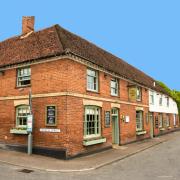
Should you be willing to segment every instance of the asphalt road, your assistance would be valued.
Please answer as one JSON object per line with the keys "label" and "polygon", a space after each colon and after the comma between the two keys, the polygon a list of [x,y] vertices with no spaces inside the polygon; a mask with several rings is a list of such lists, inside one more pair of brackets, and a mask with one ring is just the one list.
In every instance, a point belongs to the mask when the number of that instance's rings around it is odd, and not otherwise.
{"label": "asphalt road", "polygon": [[96,170],[85,172],[64,173],[54,172],[48,172],[35,170],[35,171],[29,173],[21,172],[22,168],[4,164],[0,163],[0,180],[47,180],[72,180],[70,179],[77,180],[92,180],[90,179],[97,180],[132,180],[180,180],[180,137],[177,136],[169,141],[163,143],[139,153],[120,161],[115,163]]}

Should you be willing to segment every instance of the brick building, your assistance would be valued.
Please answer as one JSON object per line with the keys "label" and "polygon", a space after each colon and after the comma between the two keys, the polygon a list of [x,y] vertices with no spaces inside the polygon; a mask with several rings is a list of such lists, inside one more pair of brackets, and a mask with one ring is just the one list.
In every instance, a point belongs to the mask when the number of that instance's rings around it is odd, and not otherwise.
{"label": "brick building", "polygon": [[[158,92],[164,94],[169,97],[167,93],[156,83],[154,79],[120,59],[80,37],[69,32],[58,25],[40,31],[34,32],[34,17],[24,17],[23,22],[22,35],[8,39],[0,43],[0,124],[0,142],[7,147],[21,150],[26,149],[27,139],[27,117],[30,113],[29,102],[29,92],[32,92],[32,111],[34,118],[33,141],[33,152],[43,154],[59,157],[72,157],[81,154],[109,148],[114,144],[120,145],[151,137],[160,133],[155,129],[156,115],[149,116],[149,105],[150,91]],[[171,127],[171,130],[178,129],[179,124],[177,112],[173,112],[176,114],[176,125]],[[171,112],[169,116],[174,116]]]}

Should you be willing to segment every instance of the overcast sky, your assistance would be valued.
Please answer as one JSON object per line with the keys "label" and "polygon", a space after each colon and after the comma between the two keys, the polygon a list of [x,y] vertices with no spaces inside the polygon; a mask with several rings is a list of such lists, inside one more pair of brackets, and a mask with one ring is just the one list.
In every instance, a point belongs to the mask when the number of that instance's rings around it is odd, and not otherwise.
{"label": "overcast sky", "polygon": [[53,25],[58,24],[72,32],[77,34],[83,37],[126,61],[154,78],[163,82],[168,85],[171,89],[175,89],[180,90],[180,8],[180,0],[32,0],[28,1],[22,0],[7,0],[5,1],[1,1],[0,12],[0,41],[1,41],[21,33],[21,22],[22,16],[34,15],[36,18],[36,30],[42,29]]}

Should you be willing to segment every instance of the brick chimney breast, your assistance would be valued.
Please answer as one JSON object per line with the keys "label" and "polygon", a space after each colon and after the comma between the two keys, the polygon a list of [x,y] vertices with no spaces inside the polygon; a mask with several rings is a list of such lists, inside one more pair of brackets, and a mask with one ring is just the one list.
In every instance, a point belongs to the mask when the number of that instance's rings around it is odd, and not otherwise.
{"label": "brick chimney breast", "polygon": [[34,31],[34,27],[35,17],[33,16],[23,16],[22,21],[22,34],[26,34],[31,32]]}

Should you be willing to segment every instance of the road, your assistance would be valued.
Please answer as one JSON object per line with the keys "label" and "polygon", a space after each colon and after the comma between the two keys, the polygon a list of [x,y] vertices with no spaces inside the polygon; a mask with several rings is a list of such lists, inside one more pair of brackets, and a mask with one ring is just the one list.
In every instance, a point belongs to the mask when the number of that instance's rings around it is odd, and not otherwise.
{"label": "road", "polygon": [[83,172],[65,173],[40,171],[36,170],[32,172],[28,173],[20,172],[22,168],[0,163],[0,180],[47,180],[72,180],[70,179],[77,180],[110,180],[108,179],[115,180],[180,180],[180,137],[175,137],[169,141],[158,145],[139,153],[125,159],[99,169],[91,171]]}

